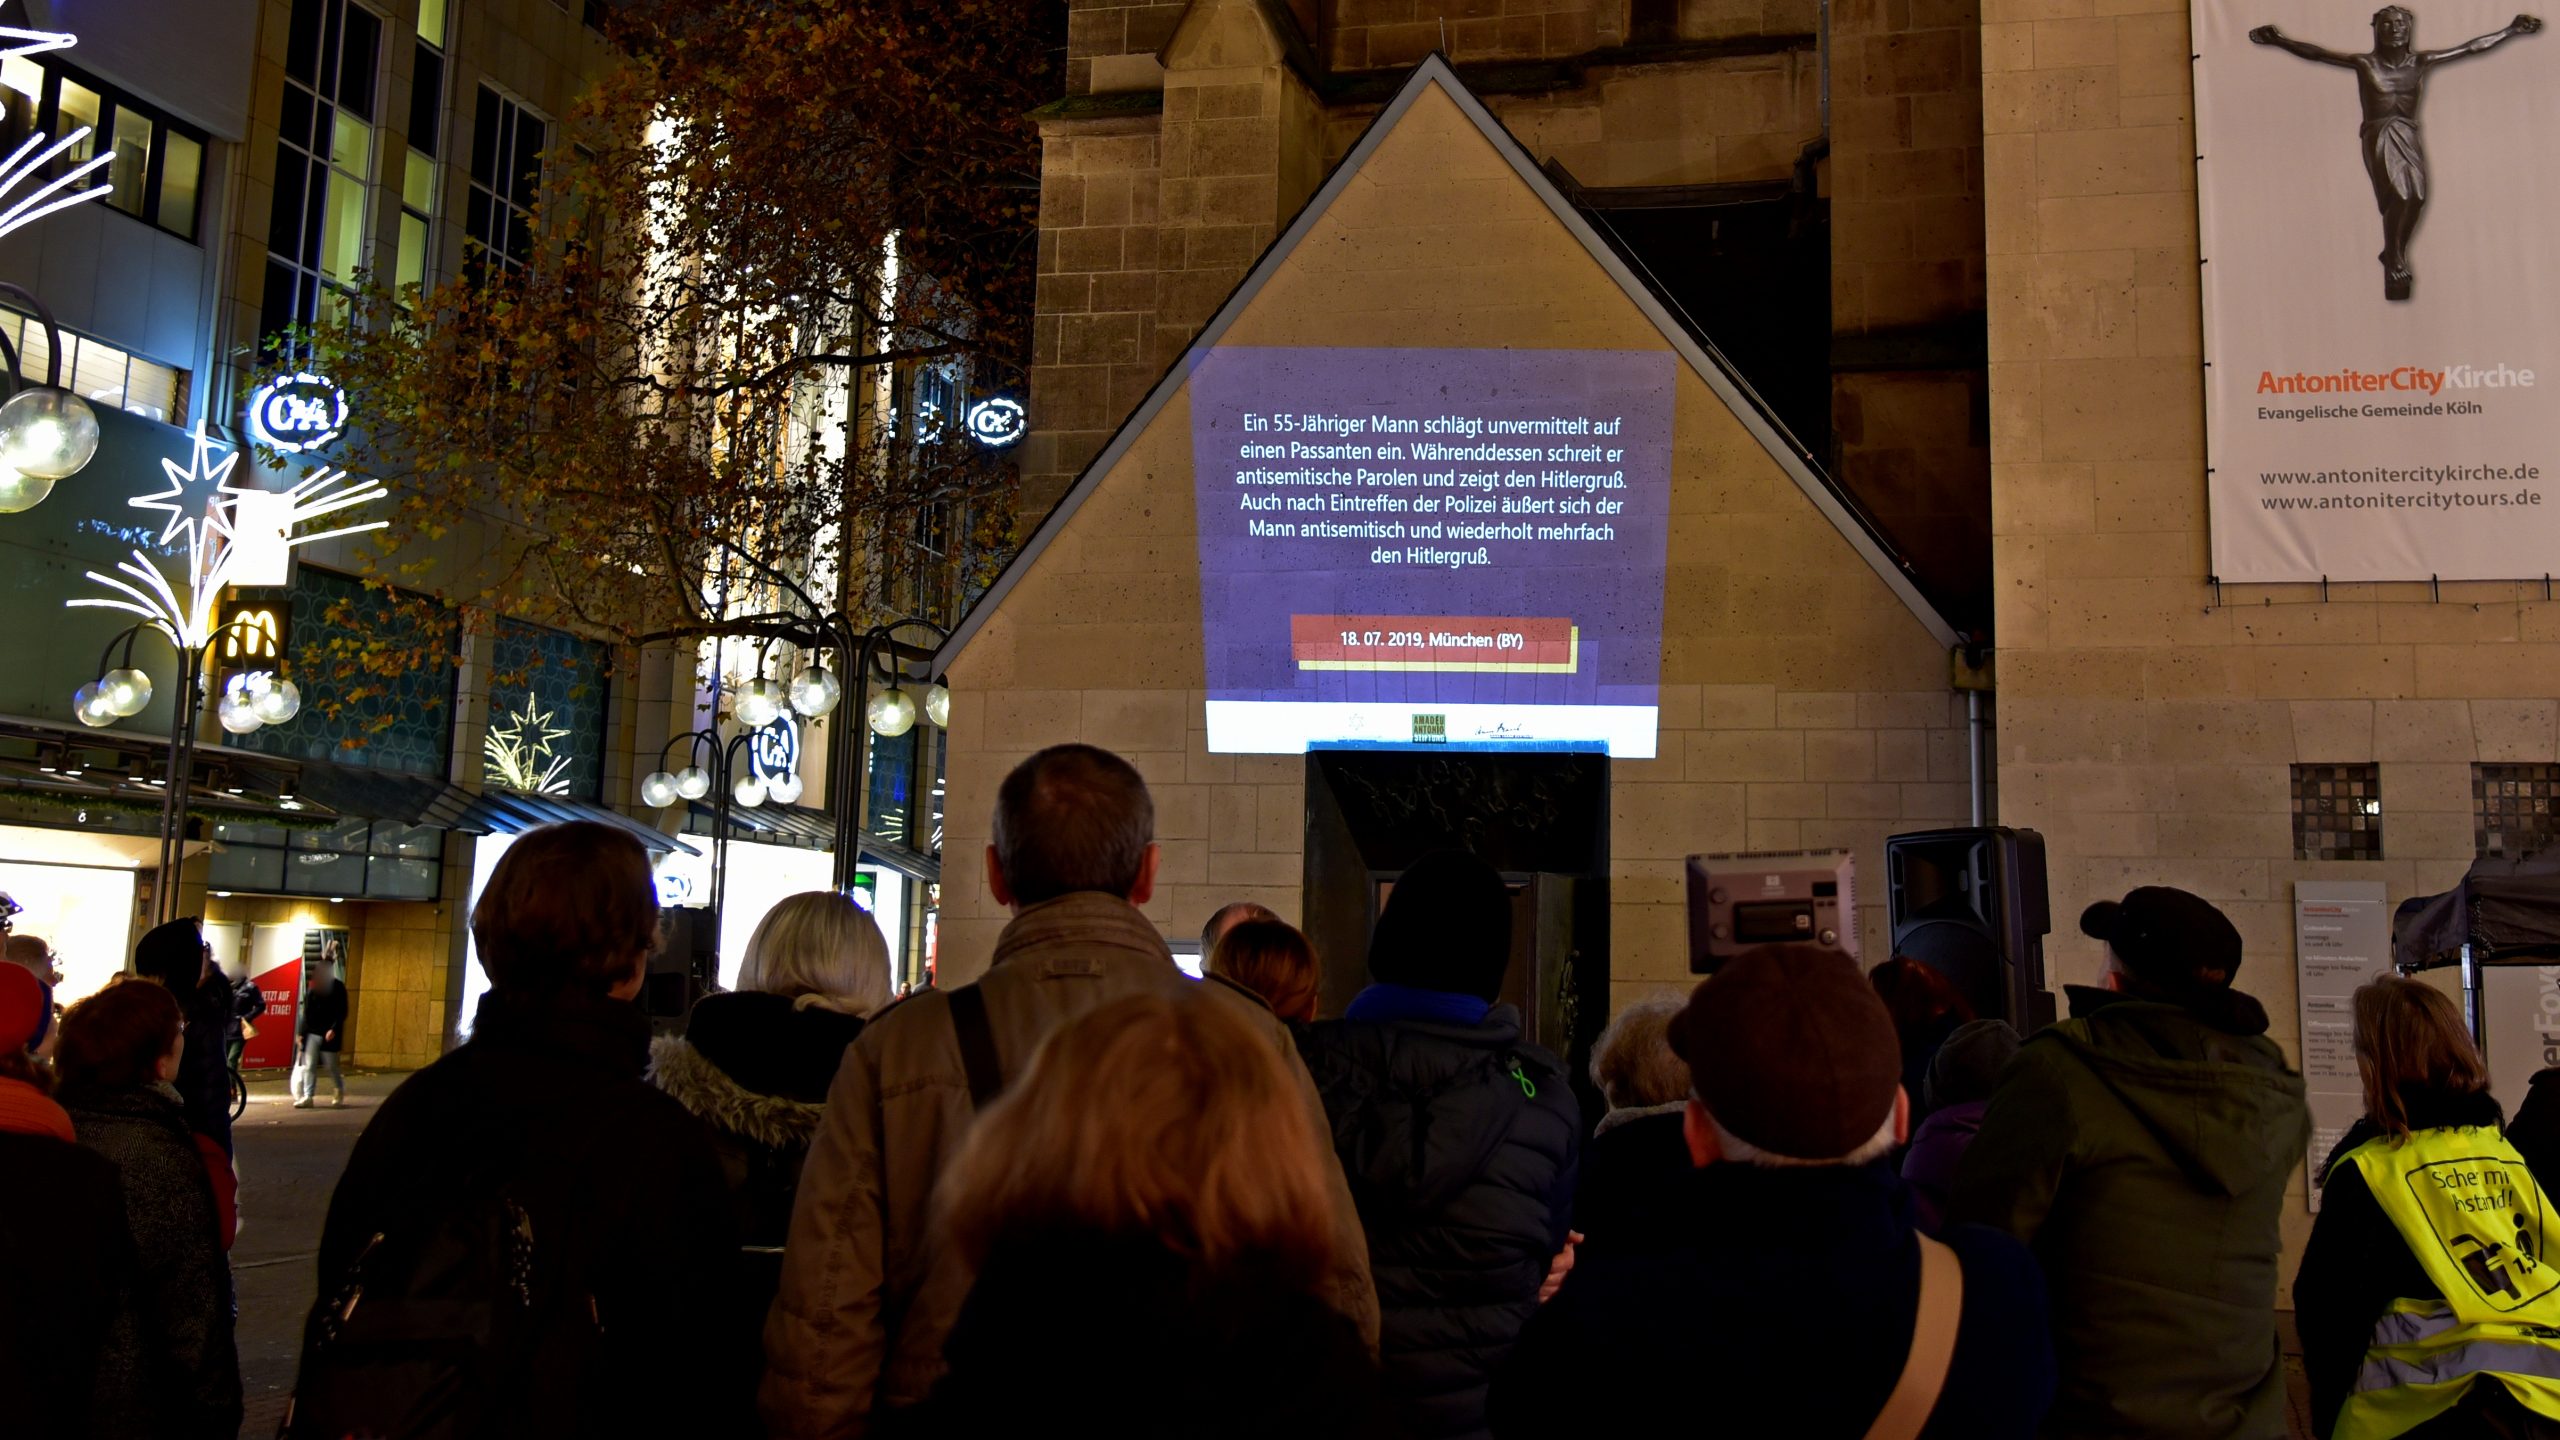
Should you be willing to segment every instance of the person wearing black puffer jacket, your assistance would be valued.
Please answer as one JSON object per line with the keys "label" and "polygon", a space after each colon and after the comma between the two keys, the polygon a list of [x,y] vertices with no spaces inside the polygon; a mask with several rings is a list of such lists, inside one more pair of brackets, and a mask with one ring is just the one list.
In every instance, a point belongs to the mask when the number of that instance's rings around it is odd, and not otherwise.
{"label": "person wearing black puffer jacket", "polygon": [[1338,1020],[1299,1031],[1301,1049],[1325,1104],[1336,1149],[1366,1232],[1381,1310],[1381,1355],[1387,1389],[1411,1434],[1432,1439],[1486,1435],[1486,1387],[1539,1303],[1552,1261],[1566,1247],[1583,1120],[1563,1065],[1552,1053],[1523,1041],[1518,1009],[1495,1003],[1510,956],[1510,898],[1497,871],[1471,854],[1452,850],[1427,854],[1399,877],[1372,936],[1369,985]]}
{"label": "person wearing black puffer jacket", "polygon": [[751,937],[734,992],[708,995],[694,1005],[682,1037],[662,1036],[652,1042],[649,1080],[709,1126],[736,1205],[745,1258],[740,1335],[758,1335],[775,1294],[801,1171],[845,1050],[889,996],[888,950],[876,921],[842,893],[816,890],[787,897],[765,916]]}

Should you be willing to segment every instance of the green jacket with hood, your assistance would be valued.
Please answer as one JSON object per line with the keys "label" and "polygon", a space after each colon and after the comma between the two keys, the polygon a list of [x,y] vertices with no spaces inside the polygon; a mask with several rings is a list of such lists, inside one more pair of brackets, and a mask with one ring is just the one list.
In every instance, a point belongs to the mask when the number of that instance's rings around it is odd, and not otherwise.
{"label": "green jacket with hood", "polygon": [[2279,1215],[2310,1136],[2303,1082],[2268,1038],[2265,1009],[2247,995],[2224,990],[2196,1009],[2071,986],[2071,1018],[2031,1036],[2002,1078],[1956,1177],[1950,1218],[1995,1226],[2030,1244],[2046,1271],[2062,1385],[2043,1433],[2052,1437],[2158,1437],[2162,1440],[2280,1440],[2287,1434],[2286,1401],[2274,1310],[2281,1245]]}

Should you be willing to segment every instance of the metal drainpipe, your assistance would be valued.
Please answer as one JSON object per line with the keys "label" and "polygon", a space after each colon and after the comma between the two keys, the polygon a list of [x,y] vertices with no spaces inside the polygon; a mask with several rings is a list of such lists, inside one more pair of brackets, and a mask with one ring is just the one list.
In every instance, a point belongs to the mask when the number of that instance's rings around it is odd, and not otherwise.
{"label": "metal drainpipe", "polygon": [[1980,828],[1986,824],[1987,780],[1983,751],[1984,733],[1981,690],[1967,690],[1968,712],[1968,739],[1970,822],[1973,827]]}
{"label": "metal drainpipe", "polygon": [[1826,145],[1831,138],[1830,117],[1831,87],[1831,13],[1830,0],[1821,0],[1818,9],[1818,114],[1821,136]]}

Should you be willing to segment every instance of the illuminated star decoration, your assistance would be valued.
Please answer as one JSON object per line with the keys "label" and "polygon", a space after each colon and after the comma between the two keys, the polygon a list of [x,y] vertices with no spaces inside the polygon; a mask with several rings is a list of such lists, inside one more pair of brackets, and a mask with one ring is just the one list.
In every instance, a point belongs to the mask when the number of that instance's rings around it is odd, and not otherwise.
{"label": "illuminated star decoration", "polygon": [[[110,164],[115,153],[112,144],[100,147],[97,154],[68,168],[23,196],[18,193],[30,180],[42,177],[58,158],[92,136],[92,127],[82,126],[55,141],[40,132],[29,135],[0,165],[0,210],[0,237],[57,211],[110,194],[113,186],[107,182],[73,193],[63,194]],[[70,48],[76,41],[70,34],[0,26],[0,59],[34,55]]]}
{"label": "illuminated star decoration", "polygon": [[558,754],[552,742],[567,737],[569,731],[550,725],[556,712],[541,710],[529,696],[525,704],[507,716],[505,724],[491,727],[484,737],[487,779],[510,788],[529,793],[565,793],[570,787],[564,773],[572,761],[570,756]]}
{"label": "illuminated star decoration", "polygon": [[189,550],[196,551],[205,537],[190,504],[186,488],[192,483],[205,482],[212,488],[205,500],[205,526],[216,525],[214,514],[240,457],[236,449],[214,461],[215,442],[209,437],[204,422],[199,420],[193,429],[191,462],[183,468],[173,458],[160,461],[170,488],[129,499],[128,504],[134,508],[164,512],[169,516],[158,539],[165,546],[184,533]]}
{"label": "illuminated star decoration", "polygon": [[[135,614],[184,650],[201,649],[213,640],[216,605],[234,570],[259,544],[281,545],[286,552],[323,540],[386,527],[385,520],[304,535],[292,533],[304,522],[383,497],[387,492],[377,480],[350,480],[346,471],[321,469],[281,493],[267,515],[276,529],[246,545],[235,520],[243,497],[268,493],[229,480],[239,456],[235,450],[214,460],[214,444],[198,422],[190,465],[182,471],[173,460],[161,462],[172,488],[129,500],[134,507],[168,512],[171,517],[161,537],[164,544],[183,532],[186,538],[185,570],[175,582],[139,547],[115,567],[126,579],[89,570],[86,576],[116,593],[113,597],[71,599],[67,608],[109,608]],[[187,486],[201,481],[212,484],[201,518],[188,513]]]}

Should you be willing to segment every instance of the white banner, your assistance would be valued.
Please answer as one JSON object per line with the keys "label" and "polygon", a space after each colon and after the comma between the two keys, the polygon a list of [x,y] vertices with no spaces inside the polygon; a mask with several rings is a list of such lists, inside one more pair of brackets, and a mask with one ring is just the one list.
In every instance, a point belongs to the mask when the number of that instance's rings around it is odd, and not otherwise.
{"label": "white banner", "polygon": [[2552,261],[2560,214],[2560,35],[2489,0],[2427,0],[2366,15],[2331,0],[2193,0],[2213,568],[2227,582],[2541,577],[2560,568],[2560,393],[2560,295]]}

